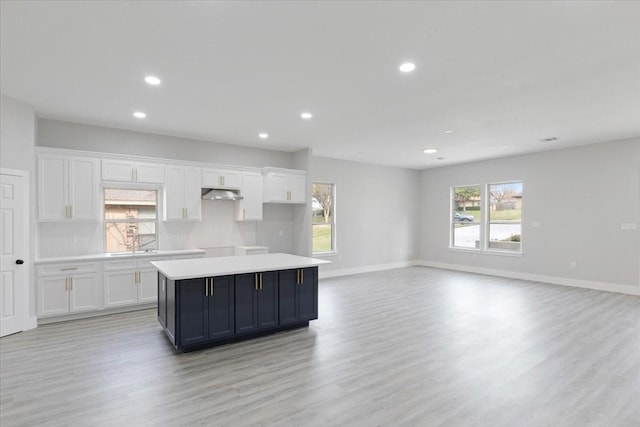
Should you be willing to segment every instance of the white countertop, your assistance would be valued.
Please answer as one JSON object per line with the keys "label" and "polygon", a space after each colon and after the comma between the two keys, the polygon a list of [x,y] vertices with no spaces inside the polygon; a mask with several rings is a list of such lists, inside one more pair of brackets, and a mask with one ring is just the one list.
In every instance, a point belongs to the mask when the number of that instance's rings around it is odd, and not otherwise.
{"label": "white countertop", "polygon": [[47,258],[36,259],[35,264],[81,261],[99,261],[132,258],[160,257],[165,256],[198,255],[205,254],[205,251],[201,249],[187,249],[185,250],[160,250],[149,252],[125,253],[112,254],[104,253],[86,255],[82,255]]}
{"label": "white countertop", "polygon": [[312,267],[331,262],[323,260],[281,253],[265,254],[189,259],[151,262],[164,276],[171,280],[180,280],[192,278],[207,277],[279,270]]}

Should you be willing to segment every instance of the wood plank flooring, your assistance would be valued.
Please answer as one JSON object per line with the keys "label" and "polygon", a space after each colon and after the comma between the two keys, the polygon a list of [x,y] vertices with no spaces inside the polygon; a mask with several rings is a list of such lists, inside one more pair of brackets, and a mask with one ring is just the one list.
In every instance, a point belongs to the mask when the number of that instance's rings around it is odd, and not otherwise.
{"label": "wood plank flooring", "polygon": [[0,426],[176,426],[180,425],[253,426],[640,426],[640,297],[420,267],[320,280],[320,317],[307,328],[187,354],[175,352],[155,319],[155,309],[42,326],[0,340]]}

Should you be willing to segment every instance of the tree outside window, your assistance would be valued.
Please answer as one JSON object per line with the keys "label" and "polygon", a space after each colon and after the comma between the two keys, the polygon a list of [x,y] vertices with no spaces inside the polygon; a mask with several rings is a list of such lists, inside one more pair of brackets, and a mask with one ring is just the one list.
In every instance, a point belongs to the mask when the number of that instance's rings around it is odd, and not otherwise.
{"label": "tree outside window", "polygon": [[313,240],[312,247],[313,253],[331,252],[336,250],[335,243],[335,185],[326,183],[312,183],[312,216]]}

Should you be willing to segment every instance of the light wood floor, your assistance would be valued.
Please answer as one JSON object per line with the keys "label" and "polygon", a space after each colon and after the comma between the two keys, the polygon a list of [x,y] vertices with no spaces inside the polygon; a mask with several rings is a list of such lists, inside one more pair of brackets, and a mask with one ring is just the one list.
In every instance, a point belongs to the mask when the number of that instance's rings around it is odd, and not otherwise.
{"label": "light wood floor", "polygon": [[44,326],[0,340],[1,425],[142,426],[202,425],[231,426],[640,426],[640,297],[418,267],[320,280],[320,318],[307,328],[188,354],[176,353],[156,322],[154,309]]}

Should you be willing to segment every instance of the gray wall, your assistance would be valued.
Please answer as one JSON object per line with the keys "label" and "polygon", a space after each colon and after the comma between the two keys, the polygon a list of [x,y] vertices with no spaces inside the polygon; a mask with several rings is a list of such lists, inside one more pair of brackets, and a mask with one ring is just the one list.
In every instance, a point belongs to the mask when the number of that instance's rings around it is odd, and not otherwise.
{"label": "gray wall", "polygon": [[35,116],[33,108],[26,104],[4,95],[0,95],[0,167],[29,171],[32,180],[34,176],[33,173],[35,166],[34,148],[35,144]]}
{"label": "gray wall", "polygon": [[170,159],[258,167],[269,166],[291,168],[293,160],[293,153],[261,149],[153,134],[89,125],[38,118],[37,146],[59,148],[129,155],[134,155]]}
{"label": "gray wall", "polygon": [[416,232],[418,228],[418,217],[419,171],[405,169],[371,165],[347,161],[318,157],[312,157],[310,170],[312,181],[332,183],[336,184],[336,201],[335,205],[337,244],[338,255],[325,258],[333,264],[322,266],[321,271],[352,269],[417,260],[418,250]]}
{"label": "gray wall", "polygon": [[[494,269],[630,286],[639,286],[640,242],[639,231],[621,231],[621,223],[640,223],[640,138],[606,143],[421,171],[420,179],[420,259],[433,262]],[[462,252],[449,249],[449,226],[450,186],[484,183],[523,180],[523,254],[521,258]],[[534,222],[540,223],[541,227],[532,228]],[[572,261],[576,262],[576,269],[569,266]]]}

